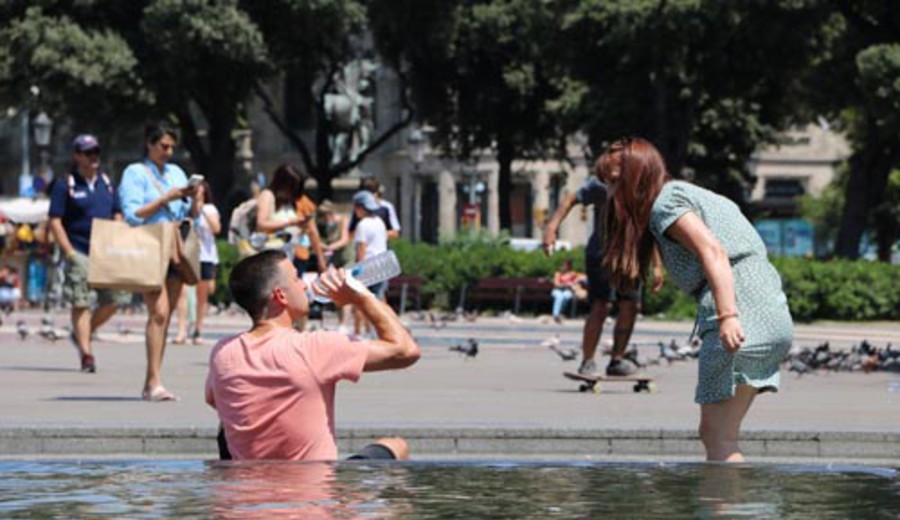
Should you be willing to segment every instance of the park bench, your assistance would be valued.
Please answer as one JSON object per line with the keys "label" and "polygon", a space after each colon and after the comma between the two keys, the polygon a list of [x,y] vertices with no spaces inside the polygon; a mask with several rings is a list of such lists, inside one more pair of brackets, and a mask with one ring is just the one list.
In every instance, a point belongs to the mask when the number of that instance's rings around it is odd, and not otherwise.
{"label": "park bench", "polygon": [[519,314],[523,303],[532,304],[531,308],[539,308],[548,307],[552,304],[551,292],[553,285],[551,281],[545,278],[525,277],[489,277],[480,280],[472,286],[466,285],[461,289],[460,306],[468,310],[479,310],[486,304],[511,306],[512,313]]}
{"label": "park bench", "polygon": [[398,314],[403,314],[406,310],[408,304],[411,300],[415,302],[415,307],[416,311],[421,311],[421,287],[424,281],[421,277],[413,275],[400,275],[390,280],[387,291],[387,295],[388,301],[398,310]]}

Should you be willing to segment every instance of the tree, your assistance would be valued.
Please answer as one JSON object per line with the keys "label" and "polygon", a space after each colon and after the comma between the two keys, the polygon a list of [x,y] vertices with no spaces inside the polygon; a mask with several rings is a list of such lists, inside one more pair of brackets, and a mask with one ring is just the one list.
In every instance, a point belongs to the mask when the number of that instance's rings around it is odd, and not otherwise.
{"label": "tree", "polygon": [[[183,141],[197,170],[210,178],[217,198],[224,201],[234,184],[234,158],[235,146],[233,132],[238,126],[246,103],[256,82],[270,73],[267,48],[260,29],[238,6],[237,0],[157,0],[149,4],[140,23],[141,40],[134,43],[142,49],[142,73],[155,94],[159,107],[174,116],[183,131]],[[207,130],[204,137],[199,130],[205,126]]]}
{"label": "tree", "polygon": [[883,214],[875,213],[884,210],[890,172],[900,164],[900,104],[897,97],[900,93],[900,44],[887,44],[868,47],[856,56],[860,97],[859,115],[850,134],[855,150],[849,161],[851,168],[837,246],[837,255],[853,259],[859,257],[859,245],[863,231],[870,222],[875,224],[880,260],[889,261],[891,248],[898,236],[896,226]]}
{"label": "tree", "polygon": [[[48,15],[39,6],[22,9],[16,18],[11,11],[13,5],[7,5],[7,12],[0,13],[11,21],[0,33],[0,70],[0,99],[5,104],[13,106],[29,105],[36,110],[44,110],[52,114],[66,114],[81,128],[110,128],[116,121],[133,123],[142,120],[151,98],[136,73],[138,61],[131,48],[122,36],[112,31],[82,26],[70,17]],[[36,100],[30,92],[33,85],[40,94]],[[120,110],[128,104],[134,108],[129,111]]]}
{"label": "tree", "polygon": [[4,3],[2,13],[11,23],[0,35],[0,57],[0,94],[8,98],[20,98],[31,84],[39,85],[44,96],[41,103],[59,115],[65,114],[84,127],[108,128],[109,134],[152,116],[170,118],[180,124],[183,141],[197,170],[208,178],[217,196],[224,197],[232,187],[234,179],[234,143],[232,135],[255,80],[270,73],[264,41],[258,28],[237,5],[237,0],[151,0],[130,2],[45,0],[30,8],[27,1]]}
{"label": "tree", "polygon": [[634,134],[648,137],[662,151],[670,171],[678,177],[686,166],[696,171],[697,180],[741,202],[749,180],[745,165],[751,153],[760,145],[770,141],[797,116],[805,86],[804,79],[821,52],[821,44],[827,35],[828,11],[820,0],[801,0],[721,2],[714,0],[574,0],[565,2],[566,13],[562,39],[572,45],[571,78],[588,87],[580,111],[594,151],[615,138]]}
{"label": "tree", "polygon": [[[298,152],[307,170],[317,180],[317,189],[319,198],[332,198],[332,180],[360,166],[368,156],[410,123],[414,116],[407,100],[403,76],[400,72],[400,97],[401,113],[398,120],[383,123],[381,134],[371,136],[357,147],[352,155],[335,155],[335,134],[349,130],[339,125],[330,104],[337,96],[350,103],[371,102],[366,92],[353,92],[348,96],[340,91],[342,75],[356,75],[375,65],[375,58],[366,26],[366,2],[350,0],[274,0],[261,3],[247,0],[240,3],[265,34],[273,65],[288,82],[295,103],[311,109],[305,116],[301,128],[293,127],[263,80],[254,83],[254,91],[263,103],[263,108],[270,119]],[[353,109],[365,111],[373,107],[358,106]],[[348,84],[357,80],[344,77]],[[368,78],[370,89],[373,78]]]}
{"label": "tree", "polygon": [[434,142],[448,154],[465,159],[479,149],[494,149],[499,169],[498,189],[500,228],[511,229],[509,195],[512,190],[512,162],[516,159],[560,155],[562,147],[562,112],[566,105],[560,98],[563,93],[556,70],[560,60],[554,49],[559,22],[550,3],[525,0],[503,0],[426,2],[421,8],[419,2],[374,0],[370,9],[373,31],[382,53],[400,70],[408,70],[419,116],[435,127]]}

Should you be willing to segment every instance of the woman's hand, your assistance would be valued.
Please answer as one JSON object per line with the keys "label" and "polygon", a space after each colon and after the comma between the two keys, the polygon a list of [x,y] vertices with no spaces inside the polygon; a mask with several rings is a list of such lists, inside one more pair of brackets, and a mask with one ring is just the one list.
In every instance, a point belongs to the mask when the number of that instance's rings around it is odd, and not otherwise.
{"label": "woman's hand", "polygon": [[720,321],[719,327],[719,336],[723,346],[727,352],[733,354],[737,352],[745,339],[745,335],[740,322],[736,316],[730,316]]}

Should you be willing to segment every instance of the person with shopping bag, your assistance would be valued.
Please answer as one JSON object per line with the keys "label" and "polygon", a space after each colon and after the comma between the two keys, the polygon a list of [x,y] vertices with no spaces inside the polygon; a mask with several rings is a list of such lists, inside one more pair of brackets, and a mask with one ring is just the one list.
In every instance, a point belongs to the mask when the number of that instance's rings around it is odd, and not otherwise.
{"label": "person with shopping bag", "polygon": [[[194,184],[189,186],[187,176],[179,166],[169,162],[174,152],[178,137],[176,130],[164,122],[147,126],[145,130],[145,155],[144,160],[128,165],[123,172],[118,191],[121,209],[127,223],[134,227],[162,223],[171,223],[178,226],[176,233],[175,260],[184,265],[183,249],[179,234],[184,231],[183,221],[191,218],[192,200],[197,188]],[[164,282],[159,289],[152,289],[142,292],[148,315],[146,330],[146,347],[147,361],[146,374],[142,395],[143,400],[156,402],[177,400],[176,396],[163,386],[161,372],[168,326],[187,272],[174,262],[168,266]]]}
{"label": "person with shopping bag", "polygon": [[70,338],[79,355],[82,372],[93,373],[97,370],[92,348],[92,334],[113,316],[118,305],[127,304],[127,293],[101,288],[95,293],[97,308],[91,311],[92,291],[88,284],[89,256],[93,219],[122,219],[113,185],[107,174],[101,171],[100,144],[95,136],[88,134],[80,134],[73,141],[72,169],[67,175],[53,183],[50,190],[49,227],[66,258],[64,296],[71,307],[72,332]]}

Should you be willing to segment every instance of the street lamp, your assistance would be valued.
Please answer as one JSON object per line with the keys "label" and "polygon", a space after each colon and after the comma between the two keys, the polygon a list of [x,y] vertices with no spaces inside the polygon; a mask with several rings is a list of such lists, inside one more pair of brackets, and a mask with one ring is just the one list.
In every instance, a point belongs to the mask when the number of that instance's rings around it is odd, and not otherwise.
{"label": "street lamp", "polygon": [[53,126],[53,120],[43,111],[35,117],[33,124],[35,143],[39,149],[40,159],[40,163],[38,175],[43,176],[48,170],[49,158],[49,154],[48,150],[50,143]]}
{"label": "street lamp", "polygon": [[421,166],[424,162],[428,143],[428,139],[424,130],[420,127],[416,126],[410,130],[407,136],[408,155],[413,164],[413,169],[412,190],[409,190],[411,197],[413,231],[412,236],[414,240],[418,240],[421,236],[421,195],[419,186],[418,176]]}
{"label": "street lamp", "polygon": [[424,161],[427,142],[427,137],[421,128],[415,126],[409,133],[407,139],[410,159],[412,160],[415,169],[417,172],[420,166]]}

